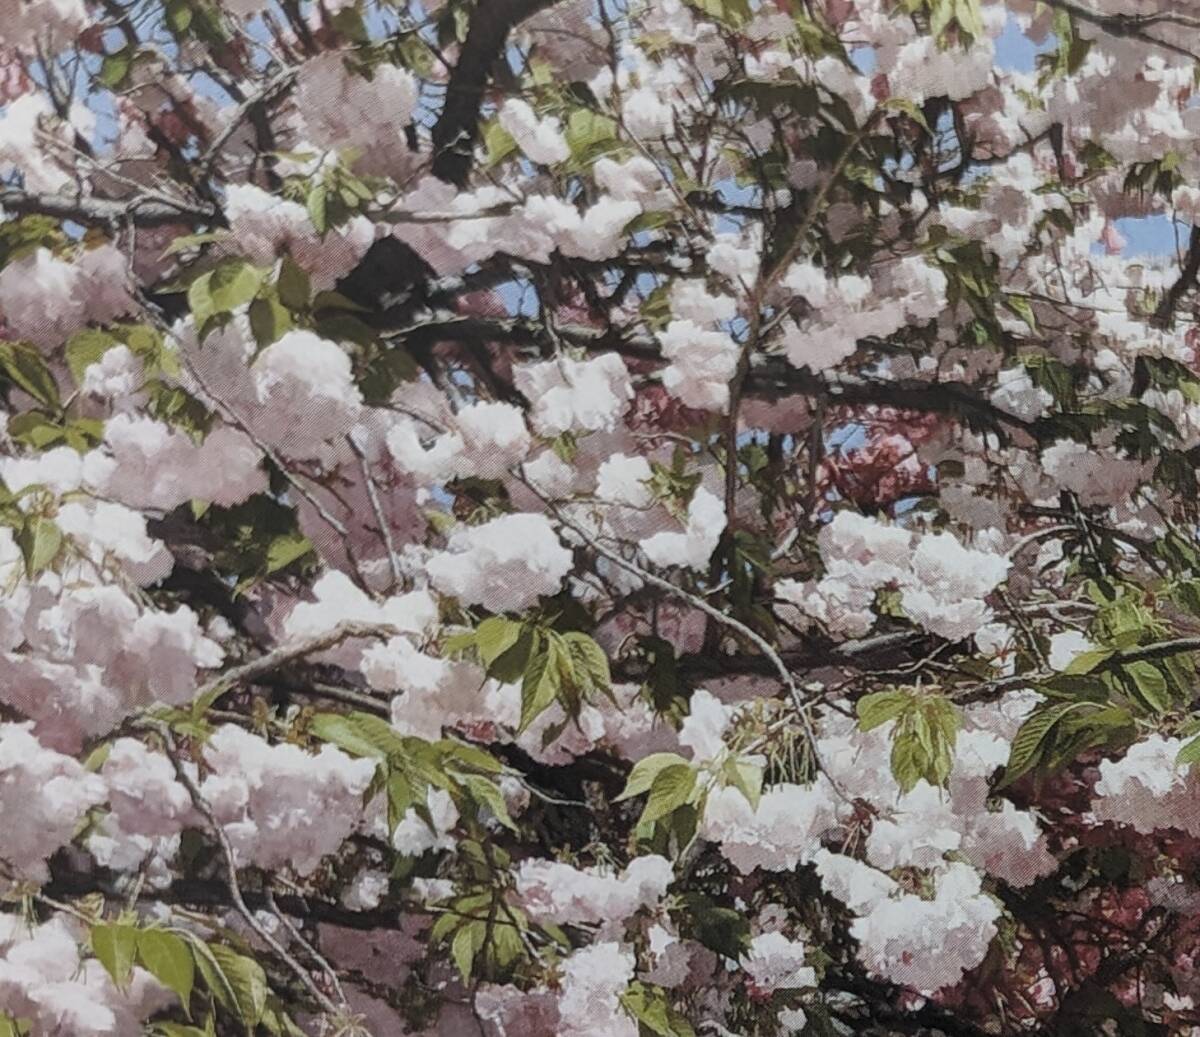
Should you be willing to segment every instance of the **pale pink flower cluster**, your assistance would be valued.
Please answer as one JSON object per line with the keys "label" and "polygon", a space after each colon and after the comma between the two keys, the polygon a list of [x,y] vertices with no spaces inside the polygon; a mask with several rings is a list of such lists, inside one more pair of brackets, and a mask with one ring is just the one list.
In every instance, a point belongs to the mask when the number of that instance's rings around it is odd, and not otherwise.
{"label": "pale pink flower cluster", "polygon": [[671,862],[659,855],[636,857],[620,875],[604,872],[597,868],[580,869],[564,862],[531,859],[521,862],[516,869],[514,887],[519,905],[532,919],[571,925],[618,925],[642,908],[654,906],[662,899],[674,877]]}
{"label": "pale pink flower cluster", "polygon": [[19,914],[5,914],[0,927],[0,1010],[10,1017],[30,1020],[34,1033],[69,1034],[73,1037],[139,1037],[143,1032],[143,1020],[179,1000],[143,968],[134,966],[126,989],[120,991],[98,959],[83,957],[81,944],[84,936],[78,924],[58,914],[43,924],[27,929]]}
{"label": "pale pink flower cluster", "polygon": [[502,516],[477,526],[458,529],[450,536],[446,550],[430,557],[426,567],[431,584],[441,592],[455,597],[465,604],[482,606],[492,612],[521,611],[535,603],[539,597],[554,595],[572,566],[572,555],[562,544],[551,522],[543,514],[521,513]]}
{"label": "pale pink flower cluster", "polygon": [[847,511],[839,511],[817,538],[827,573],[818,581],[781,580],[776,587],[777,596],[825,625],[831,633],[844,637],[862,636],[870,630],[876,619],[873,609],[876,591],[890,585],[900,588],[903,611],[921,627],[950,641],[964,640],[990,621],[993,613],[984,599],[1006,579],[1010,562],[994,552],[965,547],[952,533],[919,534]]}
{"label": "pale pink flower cluster", "polygon": [[72,839],[77,826],[88,810],[105,801],[105,784],[100,778],[87,772],[75,759],[45,747],[31,732],[31,724],[3,724],[0,729],[0,824],[5,832],[6,844],[3,856],[20,877],[42,881],[47,878],[46,861],[53,853]]}
{"label": "pale pink flower cluster", "polygon": [[1159,830],[1174,829],[1200,835],[1200,817],[1195,809],[1198,781],[1195,769],[1179,766],[1175,760],[1185,740],[1153,734],[1130,747],[1120,759],[1102,761],[1099,766],[1100,777],[1096,784],[1092,809],[1097,821],[1128,825],[1138,832],[1149,833]]}
{"label": "pale pink flower cluster", "polygon": [[339,849],[354,829],[362,811],[362,798],[375,772],[374,760],[352,758],[329,744],[313,755],[294,745],[272,744],[233,725],[223,725],[210,738],[203,753],[212,773],[202,783],[199,790],[223,828],[240,862],[266,868],[290,868],[300,875],[311,873],[325,856]]}
{"label": "pale pink flower cluster", "polygon": [[980,964],[997,932],[996,921],[1001,917],[1000,903],[983,892],[979,873],[966,864],[952,863],[934,875],[935,892],[930,900],[906,891],[883,873],[843,855],[822,852],[815,861],[824,886],[832,895],[844,901],[848,909],[857,916],[849,931],[859,943],[858,957],[873,974],[928,994],[958,982],[964,972]]}

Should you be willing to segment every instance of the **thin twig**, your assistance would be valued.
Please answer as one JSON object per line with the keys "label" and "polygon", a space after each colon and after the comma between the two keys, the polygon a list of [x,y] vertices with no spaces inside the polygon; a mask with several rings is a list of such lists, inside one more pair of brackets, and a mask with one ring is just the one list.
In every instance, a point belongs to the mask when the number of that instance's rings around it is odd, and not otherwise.
{"label": "thin twig", "polygon": [[307,990],[324,1012],[332,1016],[340,1015],[340,1009],[316,984],[309,972],[262,924],[246,903],[241,892],[236,855],[223,827],[204,798],[197,784],[182,762],[172,732],[165,724],[158,728],[178,779],[188,792],[196,809],[207,824],[221,849],[229,891],[235,909],[249,927],[286,965]]}
{"label": "thin twig", "polygon": [[399,559],[391,532],[389,523],[382,507],[375,481],[371,473],[366,454],[355,439],[353,433],[348,433],[346,439],[352,451],[356,455],[365,483],[368,497],[378,523],[380,535],[386,550],[393,578],[393,588],[401,586],[403,577]]}
{"label": "thin twig", "polygon": [[543,502],[560,525],[570,530],[593,550],[627,572],[683,601],[720,624],[734,631],[755,645],[769,661],[780,677],[805,729],[816,766],[826,777],[836,792],[847,802],[853,801],[833,777],[821,758],[816,735],[809,712],[809,703],[805,700],[792,675],[772,645],[752,628],[710,604],[702,598],[682,589],[666,579],[651,572],[601,544],[579,525],[567,517],[525,477],[522,469],[514,473],[528,489]]}

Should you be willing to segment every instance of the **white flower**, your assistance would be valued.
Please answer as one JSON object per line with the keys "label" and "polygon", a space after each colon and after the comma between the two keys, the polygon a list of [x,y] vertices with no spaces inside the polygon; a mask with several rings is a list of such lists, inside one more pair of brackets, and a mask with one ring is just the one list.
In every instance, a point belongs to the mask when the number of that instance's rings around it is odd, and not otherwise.
{"label": "white flower", "polygon": [[567,358],[517,366],[514,370],[515,385],[530,401],[532,408],[530,419],[534,428],[543,435],[556,436],[564,432],[582,433],[613,429],[633,398],[633,390],[628,371],[621,357],[614,353],[606,353],[588,361],[574,361]]}
{"label": "white flower", "polygon": [[727,333],[703,329],[691,320],[677,319],[671,321],[659,336],[661,353],[671,362],[661,375],[666,390],[687,405],[699,409],[723,411],[729,403],[729,384],[736,370],[741,348]]}
{"label": "white flower", "polygon": [[201,785],[201,792],[229,839],[239,860],[266,868],[290,867],[303,876],[312,872],[324,856],[333,852],[351,835],[362,812],[362,798],[376,770],[375,760],[352,758],[328,743],[313,755],[291,744],[273,745],[231,724],[219,727],[206,744],[204,756],[212,772]]}
{"label": "white flower", "polygon": [[502,105],[498,114],[499,125],[512,136],[523,153],[533,162],[544,165],[552,165],[565,161],[570,155],[569,147],[561,131],[561,123],[555,117],[539,118],[528,103],[518,98],[509,98]]}
{"label": "white flower", "polygon": [[715,759],[724,749],[723,737],[736,710],[724,704],[705,689],[696,689],[690,700],[690,713],[679,728],[679,744],[691,749],[693,759],[698,761]]}
{"label": "white flower", "polygon": [[493,612],[520,611],[535,603],[539,597],[555,594],[572,565],[572,555],[562,544],[550,521],[544,515],[521,513],[502,516],[478,526],[456,530],[449,539],[446,550],[430,558],[426,567],[430,582],[441,592],[455,596],[465,604],[480,605]]}
{"label": "white flower", "polygon": [[781,932],[767,932],[754,937],[741,961],[741,967],[750,976],[755,993],[768,994],[781,989],[788,990],[816,986],[816,971],[806,964],[806,948],[802,942],[790,940]]}
{"label": "white flower", "polygon": [[772,871],[790,871],[800,863],[810,860],[820,848],[820,836],[833,825],[835,818],[833,794],[827,781],[820,779],[808,787],[789,784],[777,785],[763,792],[756,810],[741,792],[730,786],[719,789],[709,795],[700,829],[702,837],[720,844],[721,852],[741,873],[748,874],[756,868]]}
{"label": "white flower", "polygon": [[641,548],[652,564],[662,567],[684,566],[700,572],[705,569],[726,525],[726,519],[723,502],[702,486],[696,489],[689,505],[686,530],[682,533],[666,531],[657,533],[642,542]]}
{"label": "white flower", "polygon": [[564,924],[583,925],[618,923],[630,917],[640,909],[657,904],[664,896],[674,877],[671,863],[662,856],[650,855],[634,859],[621,875],[605,873],[595,868],[582,870],[565,863],[543,860],[525,860],[517,867],[514,888],[523,908],[532,918]]}

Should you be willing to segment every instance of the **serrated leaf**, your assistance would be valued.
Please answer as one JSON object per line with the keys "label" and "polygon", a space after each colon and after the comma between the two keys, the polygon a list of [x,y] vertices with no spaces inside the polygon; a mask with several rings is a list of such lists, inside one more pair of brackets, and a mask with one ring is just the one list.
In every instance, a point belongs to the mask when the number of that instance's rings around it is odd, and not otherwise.
{"label": "serrated leaf", "polygon": [[524,629],[524,624],[499,616],[484,619],[474,631],[474,643],[486,667],[491,667],[493,663],[516,644]]}
{"label": "serrated leaf", "polygon": [[1084,703],[1064,702],[1038,708],[1019,728],[1011,744],[1009,757],[1001,787],[1010,785],[1037,765],[1043,745],[1054,726],[1066,715]]}
{"label": "serrated leaf", "polygon": [[61,404],[56,380],[38,351],[23,342],[2,342],[0,346],[0,366],[9,380],[38,402],[46,407],[57,410]]}
{"label": "serrated leaf", "polygon": [[58,555],[63,545],[63,535],[58,525],[48,518],[34,515],[29,517],[16,535],[15,540],[23,555],[28,576],[32,578],[48,567]]}
{"label": "serrated leaf", "polygon": [[1165,674],[1151,662],[1140,659],[1125,666],[1124,671],[1132,681],[1142,699],[1157,713],[1164,713],[1170,706],[1170,698]]}
{"label": "serrated leaf", "polygon": [[187,1012],[195,978],[195,966],[192,953],[184,939],[174,934],[158,929],[145,929],[137,935],[137,947],[138,957],[144,967],[165,986],[177,994],[183,1007]]}
{"label": "serrated leaf", "polygon": [[694,1031],[686,1019],[673,1009],[664,990],[635,980],[620,996],[620,1004],[639,1024],[640,1032],[647,1032],[662,1037],[694,1037]]}
{"label": "serrated leaf", "polygon": [[1069,675],[1077,675],[1091,673],[1103,664],[1114,655],[1116,650],[1112,648],[1104,648],[1085,651],[1073,657],[1063,672]]}
{"label": "serrated leaf", "polygon": [[649,790],[658,774],[668,766],[677,765],[687,766],[687,761],[677,754],[668,752],[662,752],[649,755],[637,761],[630,773],[624,789],[616,799],[617,803],[641,794]]}
{"label": "serrated leaf", "polygon": [[237,1011],[236,994],[210,946],[193,934],[185,934],[192,951],[195,963],[208,991],[212,994],[213,998],[229,1011]]}
{"label": "serrated leaf", "polygon": [[451,944],[451,956],[464,982],[469,982],[472,973],[474,958],[482,947],[486,936],[486,924],[481,921],[470,921],[456,931]]}
{"label": "serrated leaf", "polygon": [[223,945],[216,944],[210,946],[213,958],[226,978],[233,993],[237,1009],[242,1020],[251,1031],[263,1017],[269,989],[265,973],[261,966],[251,958],[240,954]]}
{"label": "serrated leaf", "polygon": [[856,711],[860,730],[868,732],[901,715],[913,704],[913,697],[906,692],[896,691],[882,691],[865,696],[856,703]]}
{"label": "serrated leaf", "polygon": [[611,686],[611,675],[607,656],[601,647],[593,638],[581,632],[571,631],[562,636],[572,660],[577,682],[585,679],[589,686],[588,690],[596,692],[607,692]]}
{"label": "serrated leaf", "polygon": [[90,940],[93,953],[104,967],[119,988],[124,989],[132,972],[138,945],[138,930],[132,925],[110,923],[92,925],[90,932]]}
{"label": "serrated leaf", "polygon": [[542,640],[541,647],[532,654],[522,682],[522,699],[519,732],[525,731],[537,717],[555,702],[562,688],[562,662],[560,655],[562,650],[556,637],[547,637]]}
{"label": "serrated leaf", "polygon": [[639,820],[639,825],[650,823],[673,812],[674,810],[688,802],[696,788],[698,775],[692,767],[686,764],[673,764],[662,769],[655,777],[652,783],[646,805]]}
{"label": "serrated leaf", "polygon": [[403,755],[407,747],[402,737],[382,718],[359,712],[352,712],[346,715],[326,713],[316,715],[310,722],[310,729],[314,737],[337,746],[354,756],[384,758],[398,754]]}
{"label": "serrated leaf", "polygon": [[512,831],[517,831],[517,827],[509,814],[502,792],[496,784],[482,775],[464,775],[459,780],[477,803],[487,807],[499,822]]}

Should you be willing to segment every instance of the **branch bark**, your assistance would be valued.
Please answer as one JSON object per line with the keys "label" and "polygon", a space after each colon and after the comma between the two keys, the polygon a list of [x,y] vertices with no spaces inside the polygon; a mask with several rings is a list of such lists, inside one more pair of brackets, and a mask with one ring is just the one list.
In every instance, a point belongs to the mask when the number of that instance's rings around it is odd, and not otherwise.
{"label": "branch bark", "polygon": [[558,0],[479,0],[470,19],[467,35],[447,85],[443,108],[432,131],[433,160],[432,172],[440,179],[461,188],[465,186],[472,168],[474,147],[478,137],[478,122],[484,94],[495,63],[503,56],[511,30],[531,16],[554,5]]}
{"label": "branch bark", "polygon": [[160,198],[138,197],[128,200],[112,200],[86,196],[28,192],[18,188],[0,188],[0,205],[4,210],[22,215],[37,214],[73,221],[86,226],[121,227],[132,221],[138,227],[151,227],[172,224],[202,224],[214,221],[219,216],[216,206],[200,202],[174,202]]}

